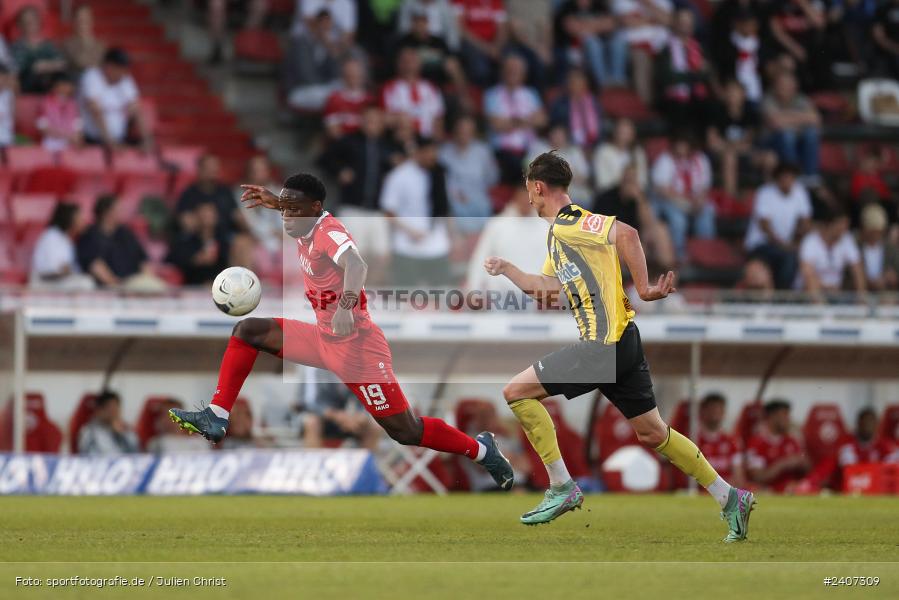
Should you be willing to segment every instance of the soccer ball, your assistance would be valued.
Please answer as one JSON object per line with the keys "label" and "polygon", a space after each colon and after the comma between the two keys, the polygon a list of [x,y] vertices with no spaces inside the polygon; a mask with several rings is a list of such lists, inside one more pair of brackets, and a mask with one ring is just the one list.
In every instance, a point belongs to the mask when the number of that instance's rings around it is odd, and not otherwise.
{"label": "soccer ball", "polygon": [[232,316],[241,316],[249,313],[257,307],[260,301],[262,291],[260,282],[256,274],[251,270],[241,267],[229,267],[221,272],[215,279],[212,286],[212,297],[215,304],[222,312]]}

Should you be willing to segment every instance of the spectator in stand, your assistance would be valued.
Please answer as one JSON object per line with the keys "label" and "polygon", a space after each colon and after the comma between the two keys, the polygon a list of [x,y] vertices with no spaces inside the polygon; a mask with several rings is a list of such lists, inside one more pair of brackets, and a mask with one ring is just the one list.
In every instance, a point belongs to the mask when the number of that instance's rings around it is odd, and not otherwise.
{"label": "spectator in stand", "polygon": [[864,408],[858,412],[855,433],[843,441],[838,450],[838,462],[840,469],[851,465],[880,463],[895,459],[894,453],[895,449],[890,440],[877,437],[878,418],[875,411],[871,408]]}
{"label": "spectator in stand", "polygon": [[447,174],[447,187],[450,211],[460,232],[468,234],[480,232],[485,225],[486,219],[492,215],[492,201],[489,194],[490,188],[498,183],[499,171],[494,157],[488,145],[479,139],[476,120],[470,116],[461,116],[454,124],[452,137],[440,148],[439,159]]}
{"label": "spectator in stand", "polygon": [[777,493],[790,493],[803,476],[812,468],[800,441],[790,433],[791,428],[790,417],[790,405],[786,401],[778,399],[766,403],[764,407],[764,420],[757,433],[750,439],[747,449],[747,473],[749,480],[759,486]]}
{"label": "spectator in stand", "polygon": [[96,397],[94,414],[90,421],[82,427],[79,433],[77,447],[79,454],[87,456],[104,456],[138,452],[139,448],[137,437],[121,418],[121,400],[118,394],[112,391],[104,390]]}
{"label": "spectator in stand", "polygon": [[15,141],[15,108],[16,100],[14,76],[8,68],[4,65],[0,63],[0,149],[13,145]]}
{"label": "spectator in stand", "polygon": [[100,287],[116,287],[124,285],[131,287],[149,287],[158,288],[158,282],[151,282],[154,278],[144,249],[131,229],[124,223],[120,213],[117,199],[113,196],[101,196],[94,205],[94,222],[79,238],[77,244],[77,255],[81,269],[92,276]]}
{"label": "spectator in stand", "polygon": [[67,74],[58,74],[55,78],[49,94],[44,97],[41,102],[37,126],[43,135],[42,144],[45,149],[51,152],[59,152],[71,147],[80,147],[84,140],[84,124],[75,95],[76,90],[73,82]]}
{"label": "spectator in stand", "polygon": [[869,202],[875,202],[881,205],[892,222],[897,221],[896,203],[882,175],[884,160],[882,151],[874,145],[860,151],[859,163],[853,173],[850,186],[850,195],[853,201],[853,223],[857,224],[860,211],[863,205]]}
{"label": "spectator in stand", "polygon": [[228,450],[252,448],[270,445],[270,440],[258,439],[253,433],[253,416],[250,404],[245,398],[238,397],[229,414],[228,436],[215,446],[222,450]]}
{"label": "spectator in stand", "polygon": [[92,278],[82,273],[76,254],[75,242],[84,227],[83,219],[78,205],[60,201],[56,206],[47,227],[39,237],[35,246],[31,263],[30,286],[36,288],[48,288],[64,290],[90,290],[94,288],[94,282]]}
{"label": "spectator in stand", "polygon": [[222,231],[223,237],[228,240],[236,233],[248,230],[243,210],[233,195],[231,190],[221,179],[221,168],[219,159],[215,155],[205,154],[197,160],[197,179],[183,191],[177,202],[175,209],[176,216],[180,216],[195,209],[200,205],[209,202],[215,205],[218,211],[218,226]]}
{"label": "spectator in stand", "polygon": [[879,7],[875,13],[871,33],[877,52],[875,64],[880,70],[885,72],[893,78],[899,78],[899,0],[886,0]]}
{"label": "spectator in stand", "polygon": [[797,63],[797,72],[803,80],[803,89],[819,89],[827,85],[830,80],[830,60],[826,52],[825,35],[827,20],[823,2],[816,0],[784,0],[770,12],[769,25],[773,40],[781,51],[788,53]]}
{"label": "spectator in stand", "polygon": [[866,73],[868,59],[874,52],[871,42],[872,28],[873,21],[879,5],[879,0],[830,0],[827,12],[830,42],[837,41],[845,46],[846,57],[853,63],[860,73]]}
{"label": "spectator in stand", "polygon": [[397,59],[397,72],[395,78],[387,82],[382,91],[382,103],[388,115],[388,123],[390,127],[397,128],[401,126],[401,121],[407,121],[412,123],[416,132],[424,136],[439,136],[442,132],[442,123],[445,110],[444,102],[440,89],[421,77],[421,60],[417,51],[409,46],[400,49]]}
{"label": "spectator in stand", "polygon": [[672,18],[674,6],[671,0],[612,0],[612,10],[623,28],[630,47],[630,55],[636,92],[645,104],[653,105],[654,91],[653,63],[655,54],[663,48],[669,37],[668,27]]}
{"label": "spectator in stand", "polygon": [[1,32],[0,35],[0,66],[3,66],[12,71],[15,67],[15,64],[11,54],[5,38]]}
{"label": "spectator in stand", "polygon": [[411,47],[419,54],[423,76],[436,85],[442,85],[447,79],[447,72],[446,65],[447,61],[457,62],[444,39],[431,33],[429,26],[427,13],[421,6],[413,8],[411,15],[411,25],[409,31],[398,40],[397,48]]}
{"label": "spectator in stand", "polygon": [[166,261],[177,267],[183,275],[185,285],[197,285],[211,283],[219,272],[229,265],[229,242],[219,224],[220,216],[216,205],[213,200],[207,199],[189,210],[180,214],[178,224],[178,232],[170,243],[169,252]]}
{"label": "spectator in stand", "polygon": [[485,86],[494,80],[495,66],[508,42],[507,12],[503,0],[452,0],[457,15],[461,37],[460,51],[467,72],[476,84]]}
{"label": "spectator in stand", "polygon": [[755,143],[760,123],[757,114],[751,108],[746,99],[743,86],[735,80],[730,80],[725,85],[722,101],[715,104],[713,108],[706,137],[707,146],[720,165],[724,190],[730,197],[736,197],[739,192],[739,173],[761,169],[768,176],[777,165],[777,158],[774,152],[756,149]]}
{"label": "spectator in stand", "polygon": [[375,450],[382,431],[373,420],[363,411],[358,409],[359,405],[352,392],[329,371],[306,368],[307,377],[301,388],[301,404],[304,414],[302,433],[304,448],[323,448],[326,440],[356,440],[361,447],[371,450]]}
{"label": "spectator in stand", "polygon": [[849,230],[849,217],[842,211],[831,209],[825,214],[819,227],[809,232],[803,239],[799,249],[800,268],[796,288],[810,293],[813,297],[821,299],[828,293],[842,291],[844,278],[848,269],[854,291],[861,296],[867,291],[861,256],[857,243]]}
{"label": "spectator in stand", "polygon": [[[229,17],[228,12],[229,6],[235,3],[230,0],[207,0],[207,17],[211,46],[211,51],[208,62],[212,65],[220,64],[224,59],[224,46],[226,41]],[[240,3],[246,7],[246,19],[244,27],[249,30],[261,28],[268,13],[269,7],[269,0],[247,0]]]}
{"label": "spectator in stand", "polygon": [[380,208],[380,193],[385,176],[389,170],[398,165],[404,160],[402,149],[386,135],[385,115],[377,106],[369,106],[364,110],[361,129],[357,132],[334,142],[318,160],[318,165],[337,181],[340,191],[339,217],[345,222],[352,233],[358,249],[366,258],[369,268],[367,282],[382,283],[391,252],[389,226]]}
{"label": "spectator in stand", "polygon": [[333,22],[332,40],[345,50],[349,50],[353,46],[358,26],[358,12],[357,3],[352,0],[297,0],[297,7],[295,13],[299,16],[300,20],[294,28],[295,33],[304,27],[311,27],[316,17],[322,11],[330,12]]}
{"label": "spectator in stand", "polygon": [[710,70],[701,45],[694,36],[695,26],[693,12],[688,8],[679,8],[674,15],[671,36],[655,62],[655,75],[661,94],[658,104],[662,112],[669,121],[684,125],[688,125],[702,130],[707,123],[711,97],[710,86],[711,81]]}
{"label": "spectator in stand", "polygon": [[736,486],[745,487],[746,477],[743,462],[742,451],[736,437],[724,431],[723,427],[726,405],[726,400],[723,394],[715,392],[706,395],[700,403],[698,412],[699,430],[697,445],[707,459],[721,477]]}
{"label": "spectator in stand", "polygon": [[618,185],[626,168],[630,166],[634,167],[639,185],[642,190],[647,190],[649,182],[647,160],[644,150],[638,145],[634,123],[630,119],[621,118],[616,121],[611,140],[603,143],[596,149],[593,155],[593,170],[597,185],[597,190],[601,193]]}
{"label": "spectator in stand", "polygon": [[758,30],[758,14],[745,7],[736,13],[727,42],[718,55],[718,80],[736,80],[743,88],[750,113],[757,113],[763,97],[763,87],[760,71],[761,60],[760,56],[761,42]]}
{"label": "spectator in stand", "polygon": [[73,76],[79,76],[87,69],[99,67],[106,50],[106,45],[94,35],[93,11],[89,4],[80,4],[76,9],[73,16],[73,34],[62,42],[62,49],[69,66],[69,70]]}
{"label": "spectator in stand", "polygon": [[433,171],[438,165],[437,147],[433,139],[419,136],[412,157],[400,164],[387,175],[381,193],[380,204],[390,220],[393,228],[392,241],[393,246],[392,283],[402,286],[410,286],[418,284],[443,285],[449,282],[450,221],[448,217],[448,204],[444,181],[444,190],[435,189]]}
{"label": "spectator in stand", "polygon": [[[80,84],[80,93],[85,132],[85,138],[88,143],[101,144],[110,149],[126,144],[141,144],[146,152],[152,150],[153,141],[148,122],[139,105],[139,92],[135,82],[129,71],[130,60],[127,54],[120,48],[110,48],[104,55],[101,66],[87,69],[82,76]],[[138,133],[138,138],[131,136],[128,129],[134,125]]]}
{"label": "spectator in stand", "polygon": [[764,185],[757,191],[744,246],[751,256],[770,267],[777,289],[791,289],[798,270],[798,258],[797,253],[799,242],[809,230],[812,216],[812,205],[807,189],[798,180],[798,168],[790,163],[782,163],[774,170],[774,180]]}
{"label": "spectator in stand", "polygon": [[27,6],[18,13],[18,27],[20,36],[18,40],[12,44],[10,49],[12,57],[18,69],[20,88],[23,93],[36,94],[44,93],[49,89],[52,78],[55,74],[64,72],[66,68],[65,60],[56,45],[49,40],[45,39],[42,32],[42,17],[39,9],[33,6]]}
{"label": "spectator in stand", "polygon": [[764,124],[767,130],[767,142],[782,161],[800,164],[804,175],[811,185],[818,183],[819,161],[820,117],[816,108],[809,98],[800,93],[796,77],[788,73],[781,73],[774,81],[773,91],[764,98],[762,105],[762,113]]}
{"label": "spectator in stand", "polygon": [[603,124],[601,108],[590,86],[589,81],[584,71],[576,67],[568,71],[565,93],[560,96],[552,105],[550,111],[550,122],[552,126],[560,125],[566,128],[570,133],[572,142],[586,151],[594,147],[601,137]]}
{"label": "spectator in stand", "polygon": [[449,0],[403,0],[399,11],[397,25],[400,34],[408,33],[412,28],[413,19],[416,14],[424,14],[427,20],[428,30],[431,34],[443,40],[450,49],[454,51],[458,50],[460,43],[458,23],[455,12]]}
{"label": "spectator in stand", "polygon": [[[242,210],[238,208],[244,219],[250,232],[256,240],[269,255],[270,266],[279,261],[282,249],[283,221],[278,211],[260,209]],[[281,188],[280,183],[275,180],[272,173],[272,166],[266,155],[261,154],[255,156],[248,161],[245,179],[246,184],[262,186],[277,194]],[[238,187],[232,190],[232,197],[237,198],[243,193],[243,188]]]}
{"label": "spectator in stand", "polygon": [[525,85],[527,77],[526,62],[519,56],[512,54],[503,59],[502,67],[501,82],[487,91],[484,98],[484,110],[492,131],[492,142],[501,171],[501,178],[504,183],[516,185],[520,184],[522,175],[522,163],[528,148],[536,137],[536,131],[547,123],[547,117],[539,95],[536,90]]}
{"label": "spectator in stand", "polygon": [[586,64],[589,68],[595,84],[604,87],[627,86],[628,41],[625,32],[610,11],[610,0],[565,0],[555,14],[555,40],[560,53],[564,55],[564,59],[558,62],[565,64]]}
{"label": "spectator in stand", "polygon": [[545,139],[541,138],[535,140],[529,146],[527,155],[523,163],[523,167],[544,152],[555,151],[567,161],[571,169],[573,177],[567,192],[575,204],[586,205],[592,201],[593,195],[591,180],[590,164],[586,154],[581,146],[571,143],[568,136],[568,130],[564,124],[550,126]]}
{"label": "spectator in stand", "polygon": [[894,291],[899,289],[899,247],[887,239],[886,233],[888,222],[886,211],[879,204],[868,204],[861,210],[861,230],[859,234],[859,240],[864,270],[867,281],[868,290],[876,292],[889,290]]}
{"label": "spectator in stand", "polygon": [[548,223],[538,217],[530,202],[525,186],[517,186],[509,202],[501,213],[488,219],[481,235],[469,261],[466,281],[468,289],[484,292],[493,291],[518,294],[520,291],[508,278],[488,276],[482,264],[491,256],[502,256],[513,262],[526,272],[539,272],[546,257],[546,249],[540,244],[522,244],[523,239],[545,239],[548,231]]}
{"label": "spectator in stand", "polygon": [[535,74],[532,78],[536,85],[543,86],[555,83],[557,79],[551,71],[554,62],[552,16],[554,0],[504,0],[508,21],[505,27],[507,33],[506,52],[517,52],[525,55]]}
{"label": "spectator in stand", "polygon": [[330,94],[339,87],[340,63],[345,56],[345,49],[336,42],[332,35],[333,24],[331,14],[323,8],[306,27],[291,35],[284,64],[283,85],[288,94],[288,104],[295,109],[305,111],[318,112],[322,110]]}
{"label": "spectator in stand", "polygon": [[744,265],[742,277],[733,288],[745,293],[743,294],[754,301],[770,302],[773,297],[775,287],[773,277],[770,269],[766,263],[756,258],[749,258]]}
{"label": "spectator in stand", "polygon": [[672,137],[670,150],[663,153],[654,162],[651,173],[655,211],[667,223],[678,259],[682,261],[686,260],[686,242],[691,229],[694,237],[707,239],[715,237],[715,209],[709,197],[712,181],[712,174],[709,159],[696,145],[689,135],[681,133]]}
{"label": "spectator in stand", "polygon": [[358,131],[362,120],[362,114],[366,108],[374,103],[374,96],[368,91],[364,63],[360,58],[352,57],[344,61],[341,68],[342,75],[340,85],[328,97],[324,106],[324,124],[329,135],[333,140]]}
{"label": "spectator in stand", "polygon": [[[160,405],[153,427],[153,436],[147,441],[146,450],[151,453],[158,454],[192,452],[205,452],[209,450],[209,444],[200,436],[190,436],[184,435],[179,426],[171,420],[168,411],[173,408],[184,408],[183,403],[175,398],[169,398]],[[229,425],[229,437],[233,428]]]}
{"label": "spectator in stand", "polygon": [[591,211],[606,215],[615,215],[617,219],[639,230],[642,241],[646,248],[647,260],[663,271],[671,270],[676,264],[676,256],[671,236],[666,226],[657,217],[639,180],[637,167],[633,164],[625,167],[618,184],[597,195]]}

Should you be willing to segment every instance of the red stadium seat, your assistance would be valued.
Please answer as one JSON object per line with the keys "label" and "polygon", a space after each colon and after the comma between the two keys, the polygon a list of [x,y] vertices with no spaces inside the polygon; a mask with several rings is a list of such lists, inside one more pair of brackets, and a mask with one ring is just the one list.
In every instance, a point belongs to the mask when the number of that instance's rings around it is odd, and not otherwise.
{"label": "red stadium seat", "polygon": [[106,172],[108,168],[105,154],[102,148],[96,147],[85,147],[80,149],[68,149],[60,153],[60,164],[69,168],[79,174],[86,173],[101,173]]}
{"label": "red stadium seat", "polygon": [[122,180],[120,188],[121,195],[136,195],[140,197],[151,196],[156,196],[164,198],[168,195],[171,184],[171,174],[163,171],[158,171],[150,174],[140,175],[126,175]]}
{"label": "red stadium seat", "polygon": [[647,156],[647,160],[650,165],[654,162],[656,158],[667,150],[669,145],[669,140],[664,137],[648,138],[643,145]]}
{"label": "red stadium seat", "polygon": [[15,176],[19,177],[37,168],[54,166],[56,162],[55,156],[42,147],[38,146],[14,146],[6,149],[6,163],[10,172]]}
{"label": "red stadium seat", "polygon": [[677,404],[673,413],[669,419],[669,423],[672,428],[682,433],[687,437],[691,437],[690,426],[690,404],[689,400],[682,400]]}
{"label": "red stadium seat", "polygon": [[647,106],[633,90],[626,88],[610,88],[602,91],[599,96],[599,101],[604,113],[613,118],[628,118],[636,122],[645,121],[651,119],[655,116],[651,109]]}
{"label": "red stadium seat", "polygon": [[274,32],[263,29],[246,29],[236,34],[234,41],[234,50],[235,58],[260,63],[279,65],[283,58],[283,53],[278,36]]}
{"label": "red stadium seat", "polygon": [[101,195],[112,194],[116,193],[118,186],[118,179],[115,174],[109,171],[104,171],[100,172],[89,172],[79,173],[72,193],[79,194],[91,194],[96,197]]}
{"label": "red stadium seat", "polygon": [[[26,431],[25,448],[26,452],[59,453],[62,441],[62,433],[58,426],[51,421],[46,413],[44,396],[40,393],[30,392],[26,394]],[[11,398],[0,415],[0,451],[12,451],[14,444],[13,402]]]}
{"label": "red stadium seat", "polygon": [[12,221],[19,227],[24,225],[35,224],[44,225],[49,221],[57,202],[57,196],[54,194],[38,193],[33,194],[25,193],[12,194],[10,199],[12,215]]}
{"label": "red stadium seat", "polygon": [[140,175],[153,174],[157,173],[160,169],[159,161],[156,156],[133,149],[117,150],[112,156],[112,167],[115,172],[120,175],[131,175],[136,174]]}
{"label": "red stadium seat", "polygon": [[852,168],[850,163],[847,158],[845,149],[842,144],[824,142],[820,148],[820,167],[823,173],[848,173]]}
{"label": "red stadium seat", "polygon": [[831,459],[836,455],[839,444],[848,434],[838,404],[816,404],[810,410],[802,430],[808,455],[814,464],[826,459]]}
{"label": "red stadium seat", "polygon": [[601,415],[594,422],[594,438],[599,446],[599,462],[601,463],[619,448],[630,445],[640,445],[633,429],[619,410],[610,403],[606,403]]}
{"label": "red stadium seat", "polygon": [[895,404],[886,407],[881,418],[878,430],[878,439],[894,443],[899,443],[899,404]]}
{"label": "red stadium seat", "polygon": [[67,194],[63,199],[68,202],[75,204],[80,207],[82,218],[87,224],[93,222],[93,209],[97,199],[98,195],[90,191],[80,191]]}
{"label": "red stadium seat", "polygon": [[754,434],[764,415],[762,403],[755,401],[749,401],[744,406],[736,422],[734,433],[740,443],[746,448],[750,439]]}
{"label": "red stadium seat", "polygon": [[160,153],[162,162],[172,166],[180,172],[195,175],[197,171],[199,158],[207,151],[201,146],[170,146],[163,147]]}
{"label": "red stadium seat", "polygon": [[74,190],[77,176],[74,172],[67,168],[56,166],[38,168],[32,171],[26,176],[22,191],[26,193],[46,193],[61,196],[69,193]]}
{"label": "red stadium seat", "polygon": [[71,417],[68,426],[68,438],[71,454],[78,454],[78,438],[81,428],[92,418],[95,408],[94,404],[96,399],[96,394],[85,394],[82,397],[75,411]]}
{"label": "red stadium seat", "polygon": [[0,4],[0,23],[4,30],[16,29],[15,22],[21,10],[27,7],[32,6],[39,9],[42,14],[46,15],[48,11],[48,4],[47,0],[3,0]]}
{"label": "red stadium seat", "polygon": [[43,100],[43,96],[39,95],[28,94],[17,96],[15,106],[15,129],[18,134],[24,135],[36,141],[41,138],[41,133],[37,126],[37,121],[40,114],[40,106]]}
{"label": "red stadium seat", "polygon": [[153,396],[146,399],[143,407],[136,423],[135,431],[139,441],[141,449],[146,450],[148,442],[158,434],[156,424],[161,412],[165,406],[171,403],[172,399],[167,396]]}
{"label": "red stadium seat", "polygon": [[688,259],[690,263],[700,267],[712,269],[740,269],[744,262],[742,255],[735,250],[732,246],[722,239],[689,239],[687,245]]}

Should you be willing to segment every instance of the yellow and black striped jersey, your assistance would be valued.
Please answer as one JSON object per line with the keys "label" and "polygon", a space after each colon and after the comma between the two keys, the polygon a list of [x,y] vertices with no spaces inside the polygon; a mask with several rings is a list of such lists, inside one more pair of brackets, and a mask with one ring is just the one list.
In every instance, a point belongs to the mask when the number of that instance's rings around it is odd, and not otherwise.
{"label": "yellow and black striped jersey", "polygon": [[573,204],[562,208],[550,229],[547,239],[548,254],[541,272],[547,276],[556,276],[562,285],[563,292],[577,323],[582,340],[603,342],[609,344],[617,342],[635,313],[623,288],[621,270],[616,248],[607,238],[616,217],[592,213]]}

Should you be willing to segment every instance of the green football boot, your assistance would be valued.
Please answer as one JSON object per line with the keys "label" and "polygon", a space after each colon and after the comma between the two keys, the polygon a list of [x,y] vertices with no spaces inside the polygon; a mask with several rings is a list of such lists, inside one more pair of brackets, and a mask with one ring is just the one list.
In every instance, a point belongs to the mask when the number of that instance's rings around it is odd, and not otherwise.
{"label": "green football boot", "polygon": [[729,531],[723,542],[730,543],[746,540],[748,534],[749,519],[756,502],[753,493],[747,490],[738,489],[731,487],[727,503],[721,514],[721,519],[727,521],[729,527]]}
{"label": "green football boot", "polygon": [[537,507],[521,516],[520,521],[526,525],[538,525],[550,522],[566,512],[581,508],[584,500],[583,494],[575,481],[572,479],[557,489],[550,488],[546,491],[544,499]]}

